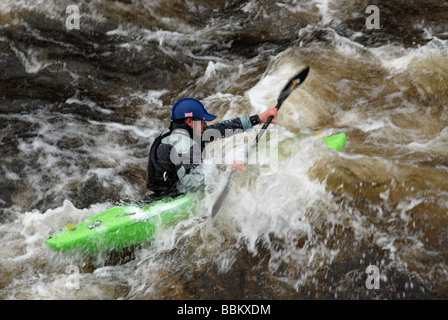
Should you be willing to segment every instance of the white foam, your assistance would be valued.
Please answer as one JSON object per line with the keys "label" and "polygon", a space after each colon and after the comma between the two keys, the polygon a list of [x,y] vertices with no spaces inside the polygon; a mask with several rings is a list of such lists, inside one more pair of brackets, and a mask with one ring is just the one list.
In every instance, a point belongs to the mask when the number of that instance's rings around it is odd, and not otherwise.
{"label": "white foam", "polygon": [[[309,1],[295,1],[288,3],[283,3],[279,2],[275,4],[278,6],[284,8],[293,13],[299,13],[314,14],[316,7],[320,18],[319,25],[324,25],[337,24],[341,21],[337,16],[337,10],[331,9],[331,5],[334,0],[313,0]],[[254,6],[250,6],[247,10],[252,10]]]}
{"label": "white foam", "polygon": [[59,15],[66,10],[61,11],[62,7],[65,9],[63,6],[58,6],[55,2],[51,1],[43,0],[35,0],[31,2],[26,0],[3,0],[0,4],[0,10],[4,13],[9,13],[14,12],[20,9],[23,9],[33,11],[45,12]]}
{"label": "white foam", "polygon": [[35,74],[50,64],[50,63],[46,61],[42,61],[37,51],[32,49],[27,49],[26,51],[22,51],[18,49],[13,45],[11,45],[12,50],[16,53],[17,57],[19,58],[27,73]]}
{"label": "white foam", "polygon": [[76,97],[71,97],[66,100],[65,103],[70,104],[74,104],[87,105],[87,106],[95,111],[99,111],[102,113],[107,114],[111,114],[114,112],[113,111],[99,107],[96,103],[86,98],[84,98],[81,100]]}
{"label": "white foam", "polygon": [[438,133],[431,139],[420,141],[414,141],[406,145],[406,147],[412,150],[427,153],[440,154],[438,155],[448,156],[448,147],[447,149],[448,141],[448,126],[442,130],[442,131]]}
{"label": "white foam", "polygon": [[204,83],[206,82],[217,75],[217,73],[221,70],[225,70],[231,68],[229,67],[232,67],[227,64],[221,62],[217,62],[209,61],[209,62],[203,76],[199,81]]}
{"label": "white foam", "polygon": [[448,40],[441,40],[434,36],[431,41],[424,45],[416,48],[404,48],[394,44],[369,49],[370,52],[376,56],[384,68],[393,71],[400,71],[404,70],[415,60],[425,60],[434,57],[446,57],[448,54]]}
{"label": "white foam", "polygon": [[8,170],[6,166],[2,165],[2,171],[5,172],[5,178],[9,180],[18,181],[21,179],[19,175],[16,173],[9,170]]}
{"label": "white foam", "polygon": [[333,22],[336,18],[335,17],[335,13],[334,11],[330,9],[330,4],[334,1],[330,0],[315,0],[313,1],[315,5],[319,10],[320,15],[322,16],[322,20],[321,23],[325,24],[329,24]]}
{"label": "white foam", "polygon": [[[265,75],[255,86],[250,89],[245,93],[248,98],[253,109],[256,113],[260,113],[267,110],[267,106],[275,106],[278,95],[275,94],[275,92],[280,93],[286,84],[289,79],[294,76],[297,72],[297,67],[288,63],[284,63],[279,66],[272,71]],[[277,59],[281,59],[280,57]]]}
{"label": "white foam", "polygon": [[[260,175],[247,186],[244,184],[240,186],[234,184],[231,192],[216,219],[224,224],[228,223],[232,233],[237,235],[240,243],[244,243],[250,252],[256,256],[260,240],[272,254],[269,264],[274,271],[283,263],[294,263],[299,269],[307,265],[318,265],[332,259],[336,253],[323,247],[317,248],[315,254],[302,256],[298,248],[278,250],[275,243],[268,235],[273,235],[281,241],[282,245],[288,248],[296,245],[297,238],[304,237],[313,237],[313,230],[316,224],[324,223],[328,218],[324,212],[336,209],[331,203],[331,195],[325,190],[325,184],[309,179],[308,170],[317,158],[315,153],[324,150],[320,138],[311,137],[300,142],[300,152],[295,153],[279,165],[277,172],[268,176]],[[310,216],[310,212],[319,203],[320,209],[323,201],[329,206]],[[232,255],[225,257],[222,267],[229,268],[228,264],[232,262]],[[305,273],[314,271],[308,269]]]}

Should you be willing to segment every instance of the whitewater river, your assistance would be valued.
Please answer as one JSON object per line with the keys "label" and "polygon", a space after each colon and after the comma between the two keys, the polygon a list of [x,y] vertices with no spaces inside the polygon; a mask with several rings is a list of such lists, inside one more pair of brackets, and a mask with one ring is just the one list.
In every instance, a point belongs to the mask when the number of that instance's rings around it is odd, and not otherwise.
{"label": "whitewater river", "polygon": [[[448,299],[448,83],[448,5],[446,1],[306,0],[265,1],[147,0],[1,0],[0,11],[0,299]],[[169,123],[170,109],[180,97],[199,98],[218,121],[258,113],[275,106],[277,96],[288,79],[306,66],[312,67],[306,82],[283,103],[276,125],[271,125],[284,139],[283,146],[294,151],[272,172],[260,175],[254,165],[239,174],[215,221],[209,220],[210,208],[217,191],[209,194],[200,210],[187,219],[156,234],[154,240],[125,253],[89,257],[51,252],[44,244],[45,239],[68,224],[75,224],[122,201],[142,200],[147,194],[145,184],[147,157],[151,143]],[[316,134],[347,133],[348,141],[342,153],[327,149]],[[209,164],[208,183],[218,190],[226,179]]]}

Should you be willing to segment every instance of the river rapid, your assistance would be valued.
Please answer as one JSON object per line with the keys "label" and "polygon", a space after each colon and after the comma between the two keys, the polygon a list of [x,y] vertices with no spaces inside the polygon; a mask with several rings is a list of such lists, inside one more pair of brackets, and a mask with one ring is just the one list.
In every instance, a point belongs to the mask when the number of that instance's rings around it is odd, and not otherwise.
{"label": "river rapid", "polygon": [[[3,0],[0,4],[0,299],[448,299],[448,146],[448,2],[440,0],[418,1],[310,0],[268,1],[142,0]],[[306,66],[311,68],[306,82],[285,101],[273,128],[279,131],[291,153],[271,174],[258,174],[255,167],[239,173],[218,216],[211,222],[210,208],[219,191],[209,193],[202,209],[186,220],[161,230],[152,241],[126,252],[89,257],[51,252],[42,242],[69,223],[74,225],[123,201],[141,200],[148,194],[145,185],[147,158],[151,142],[168,126],[171,107],[179,98],[192,97],[201,100],[217,121],[259,113],[276,105],[276,98],[288,79]],[[348,139],[343,152],[326,149],[317,133],[324,135],[346,132]],[[211,169],[208,182],[219,190],[226,178]],[[70,10],[71,4],[79,8],[79,29]],[[75,274],[78,286],[69,285]],[[372,4],[379,15],[367,10]]]}

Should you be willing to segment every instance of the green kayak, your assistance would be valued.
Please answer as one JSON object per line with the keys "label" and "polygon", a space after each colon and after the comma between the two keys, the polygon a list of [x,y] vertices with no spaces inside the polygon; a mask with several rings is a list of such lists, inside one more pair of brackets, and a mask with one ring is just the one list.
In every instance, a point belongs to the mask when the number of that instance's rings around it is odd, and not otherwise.
{"label": "green kayak", "polygon": [[[173,198],[167,198],[147,204],[139,205],[116,206],[87,219],[83,222],[77,225],[72,226],[68,224],[63,230],[45,240],[46,245],[56,251],[67,251],[72,250],[86,252],[96,252],[117,250],[134,245],[140,244],[150,240],[158,229],[188,218],[194,211],[196,201],[190,196],[186,194]],[[340,151],[344,148],[346,141],[346,137],[345,133],[342,133],[325,137],[323,140],[327,147],[335,150]]]}
{"label": "green kayak", "polygon": [[76,250],[90,252],[118,249],[142,243],[152,238],[157,228],[168,225],[173,222],[188,218],[193,206],[193,199],[187,195],[182,195],[175,198],[170,197],[141,206],[121,206],[113,207],[105,211],[87,219],[83,222],[74,226],[66,225],[66,228],[55,235],[46,239],[45,243],[51,248],[57,251]]}

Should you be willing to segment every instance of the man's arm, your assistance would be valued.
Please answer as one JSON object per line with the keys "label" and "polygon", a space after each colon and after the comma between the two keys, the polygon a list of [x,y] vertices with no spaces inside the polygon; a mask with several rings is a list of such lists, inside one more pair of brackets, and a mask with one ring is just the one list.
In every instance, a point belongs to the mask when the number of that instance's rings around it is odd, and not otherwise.
{"label": "man's arm", "polygon": [[[222,137],[226,137],[232,130],[239,130],[246,131],[252,129],[256,125],[266,122],[270,116],[277,117],[277,108],[272,108],[258,115],[246,116],[235,118],[230,120],[226,120],[210,126],[206,126],[204,132],[209,129],[215,129],[219,131]],[[275,121],[271,122],[275,124]]]}
{"label": "man's arm", "polygon": [[[185,142],[181,143],[174,143],[173,148],[177,154],[179,160],[175,163],[176,173],[182,185],[186,190],[193,191],[197,191],[203,189],[205,185],[205,179],[203,174],[198,171],[198,166],[202,161],[202,151],[200,146],[195,143],[192,139],[185,137],[180,138]],[[244,131],[252,129],[255,125],[266,122],[270,115],[277,117],[277,109],[273,108],[259,115],[249,116],[245,116],[221,122],[211,126],[208,126],[204,129],[215,129],[219,131],[222,137],[226,136],[226,131],[239,129]]]}
{"label": "man's arm", "polygon": [[208,130],[218,130],[223,138],[228,135],[232,131],[239,130],[246,131],[251,129],[257,124],[261,123],[257,114],[253,116],[244,116],[236,118],[229,120],[227,120],[205,127],[204,132]]}

